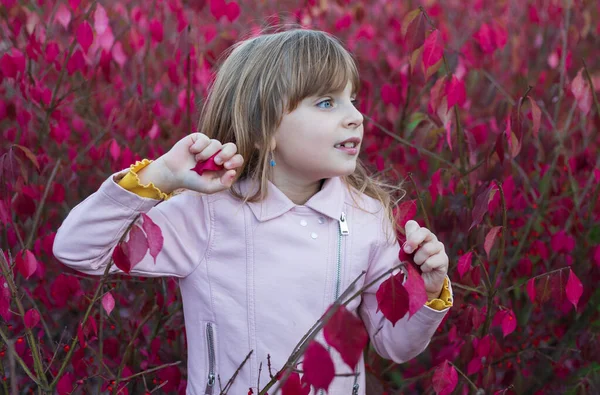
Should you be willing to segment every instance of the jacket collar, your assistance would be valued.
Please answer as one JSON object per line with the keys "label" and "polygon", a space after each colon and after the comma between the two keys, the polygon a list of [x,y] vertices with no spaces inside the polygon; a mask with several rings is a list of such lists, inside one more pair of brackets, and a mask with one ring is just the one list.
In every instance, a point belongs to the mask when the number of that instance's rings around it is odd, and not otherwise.
{"label": "jacket collar", "polygon": [[[278,217],[289,211],[295,207],[308,207],[324,215],[336,220],[340,218],[343,207],[345,194],[343,182],[340,177],[334,177],[325,180],[321,190],[311,197],[303,206],[297,205],[293,202],[276,186],[270,181],[268,181],[267,197],[261,202],[249,202],[247,203],[258,221],[263,222]],[[247,179],[239,181],[239,188],[244,196],[251,190],[256,192],[258,185],[258,181]]]}

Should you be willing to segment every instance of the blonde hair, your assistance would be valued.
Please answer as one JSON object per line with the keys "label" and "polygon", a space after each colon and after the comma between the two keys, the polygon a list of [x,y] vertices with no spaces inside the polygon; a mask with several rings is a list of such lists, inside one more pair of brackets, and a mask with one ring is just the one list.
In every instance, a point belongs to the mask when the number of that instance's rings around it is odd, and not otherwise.
{"label": "blonde hair", "polygon": [[[269,34],[262,34],[237,43],[230,48],[230,53],[220,67],[202,110],[197,130],[223,143],[234,142],[245,163],[238,171],[236,181],[247,178],[259,181],[259,188],[253,196],[244,196],[232,187],[230,191],[237,198],[253,202],[262,200],[266,197],[270,168],[269,164],[270,142],[285,112],[293,111],[304,98],[343,90],[349,80],[355,93],[361,88],[357,67],[352,56],[335,37],[326,32],[302,29],[293,29]],[[400,186],[395,186],[370,176],[362,162],[358,160],[354,174],[342,177],[346,185],[381,202],[387,216],[397,230],[399,226],[394,218],[392,196],[395,191],[405,193]]]}

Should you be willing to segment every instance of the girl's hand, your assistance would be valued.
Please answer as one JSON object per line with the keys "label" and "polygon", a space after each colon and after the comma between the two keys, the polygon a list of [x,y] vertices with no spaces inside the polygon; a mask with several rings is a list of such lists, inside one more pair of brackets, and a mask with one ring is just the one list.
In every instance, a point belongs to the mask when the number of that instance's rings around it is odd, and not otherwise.
{"label": "girl's hand", "polygon": [[[212,194],[230,188],[236,176],[236,170],[243,165],[244,159],[237,151],[236,145],[232,143],[223,144],[215,139],[211,139],[201,133],[193,133],[180,140],[165,154],[158,159],[172,179],[176,187],[172,189],[183,188],[207,194]],[[216,165],[223,165],[223,170],[215,171],[206,171],[201,176],[193,170],[197,162],[208,160],[216,152],[220,153],[214,158]]]}
{"label": "girl's hand", "polygon": [[424,227],[420,227],[418,223],[413,220],[408,220],[405,226],[406,241],[402,247],[405,252],[409,254],[414,253],[413,260],[421,269],[426,291],[428,296],[428,300],[438,298],[441,292],[448,269],[449,260],[445,250],[444,246],[430,230]]}

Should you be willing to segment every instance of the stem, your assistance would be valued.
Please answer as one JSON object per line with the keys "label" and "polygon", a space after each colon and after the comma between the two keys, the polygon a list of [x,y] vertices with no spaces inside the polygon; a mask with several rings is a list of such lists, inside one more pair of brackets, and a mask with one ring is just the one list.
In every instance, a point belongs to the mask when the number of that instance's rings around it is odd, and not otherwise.
{"label": "stem", "polygon": [[121,383],[122,382],[128,381],[139,376],[157,371],[167,367],[175,366],[179,365],[183,361],[176,361],[176,362],[164,364],[156,367],[139,372],[121,379]]}
{"label": "stem", "polygon": [[600,106],[594,87],[593,82],[589,73],[586,63],[584,59],[582,59],[584,69],[586,77],[590,86],[597,114],[600,118]]}
{"label": "stem", "polygon": [[48,387],[48,384],[43,365],[37,342],[30,328],[25,323],[25,311],[20,299],[18,296],[18,291],[10,270],[10,265],[6,261],[3,253],[0,252],[2,262],[0,264],[3,275],[9,287],[11,294],[11,299],[14,300],[24,325],[26,336],[34,362],[34,368],[44,390]]}
{"label": "stem", "polygon": [[425,223],[427,228],[433,231],[424,204],[422,199],[419,193],[418,194],[418,189],[415,181],[411,173],[410,172],[408,176],[410,179],[416,194],[417,200],[421,209],[422,215],[423,213]]}
{"label": "stem", "polygon": [[121,376],[126,362],[128,358],[134,343],[138,336],[140,331],[146,323],[158,309],[158,305],[155,304],[151,310],[142,320],[137,327],[126,349],[124,354],[120,365],[118,371],[113,388],[112,394],[116,395],[119,385],[121,381]]}
{"label": "stem", "polygon": [[238,367],[221,392],[222,395],[226,394],[229,388],[233,383],[238,374],[241,370],[250,357],[254,350],[251,350],[247,355],[240,365]]}
{"label": "stem", "polygon": [[[29,369],[25,363],[17,353],[14,349],[13,341],[9,339],[2,329],[0,327],[0,336],[6,345],[10,355],[14,355],[14,356],[25,372],[36,385],[41,386],[40,382],[38,380]],[[11,381],[17,379],[13,376]]]}
{"label": "stem", "polygon": [[34,219],[32,227],[25,245],[25,249],[30,249],[32,245],[33,241],[38,229],[40,217],[43,209],[52,183],[55,177],[61,162],[61,159],[58,159],[53,169],[51,174],[46,183],[43,196],[37,208]]}
{"label": "stem", "polygon": [[448,360],[449,364],[450,364],[461,374],[470,385],[473,389],[475,391],[477,391],[479,389],[468,377],[468,376],[463,373],[456,365],[449,361]]}

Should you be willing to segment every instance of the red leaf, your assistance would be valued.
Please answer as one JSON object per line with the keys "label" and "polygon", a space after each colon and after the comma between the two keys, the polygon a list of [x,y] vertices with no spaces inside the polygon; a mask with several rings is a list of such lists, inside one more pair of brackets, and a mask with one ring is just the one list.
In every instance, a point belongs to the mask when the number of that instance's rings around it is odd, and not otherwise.
{"label": "red leaf", "polygon": [[110,144],[109,150],[111,157],[115,162],[120,158],[121,154],[121,149],[120,147],[114,138],[113,138]]}
{"label": "red leaf", "polygon": [[404,275],[401,271],[398,274],[392,275],[382,283],[376,293],[376,296],[378,304],[378,311],[381,311],[386,318],[395,326],[396,322],[405,316],[409,309],[409,295],[403,285]]}
{"label": "red leaf", "polygon": [[16,264],[17,268],[22,275],[27,279],[37,270],[38,263],[33,253],[28,250],[26,250],[16,255]]}
{"label": "red leaf", "polygon": [[588,114],[591,108],[592,103],[592,99],[591,90],[587,82],[583,79],[582,73],[584,69],[583,68],[579,70],[577,76],[573,80],[570,87],[578,106],[583,113],[584,116]]}
{"label": "red leaf", "polygon": [[400,106],[401,100],[401,96],[400,87],[389,84],[383,84],[381,91],[381,95],[382,101],[386,104],[393,104],[396,108]]}
{"label": "red leaf", "polygon": [[581,282],[574,272],[569,268],[569,276],[566,287],[566,295],[568,299],[574,306],[577,311],[577,305],[580,298],[583,292],[583,286]]}
{"label": "red leaf", "polygon": [[328,344],[338,351],[346,364],[353,370],[359,360],[363,350],[367,343],[368,339],[368,335],[361,320],[349,311],[344,306],[340,306],[337,310],[331,317],[323,329],[324,333],[324,337]]}
{"label": "red leaf", "polygon": [[472,212],[473,220],[472,224],[470,226],[469,231],[475,226],[477,226],[482,220],[485,214],[488,210],[488,206],[494,195],[497,189],[495,183],[490,183],[487,189],[477,196],[474,208]]}
{"label": "red leaf", "polygon": [[152,20],[151,19],[149,27],[152,39],[154,42],[159,43],[163,41],[164,33],[164,31],[162,23],[159,19],[156,18]]}
{"label": "red leaf", "polygon": [[517,323],[517,321],[513,311],[512,310],[508,310],[504,312],[504,315],[502,321],[502,326],[503,336],[505,337],[516,329]]}
{"label": "red leaf", "polygon": [[308,395],[310,392],[310,385],[305,385],[301,382],[299,374],[296,372],[292,372],[281,388],[282,390],[282,395]]}
{"label": "red leaf", "polygon": [[458,380],[458,376],[456,371],[454,367],[446,360],[442,364],[437,367],[434,373],[432,380],[433,387],[437,395],[447,395],[451,393],[455,388],[457,384]]}
{"label": "red leaf", "polygon": [[164,240],[160,227],[154,223],[150,217],[144,213],[142,215],[143,220],[142,227],[146,235],[150,252],[150,255],[154,258],[154,262],[156,265],[156,258],[159,253],[162,249]]}
{"label": "red leaf", "polygon": [[35,309],[29,309],[25,314],[24,318],[25,324],[27,328],[32,328],[36,326],[39,322],[40,320],[40,316],[39,312]]}
{"label": "red leaf", "polygon": [[397,218],[398,224],[404,227],[407,221],[413,219],[416,215],[417,209],[416,200],[411,200],[409,201],[405,201],[399,204],[395,209],[395,217]]}
{"label": "red leaf", "polygon": [[333,380],[335,373],[334,365],[329,353],[321,344],[315,341],[311,341],[305,352],[303,365],[304,377],[305,381],[316,389],[323,389],[327,391],[329,386]]}
{"label": "red leaf", "polygon": [[116,266],[121,270],[126,273],[130,272],[132,266],[128,257],[124,250],[127,246],[123,243],[119,243],[113,251],[112,258]]}
{"label": "red leaf", "polygon": [[532,97],[528,96],[528,98],[531,104],[532,117],[533,121],[533,129],[532,129],[534,137],[538,138],[541,121],[541,111],[539,107],[535,101]]}
{"label": "red leaf", "polygon": [[472,263],[472,256],[473,252],[471,251],[466,254],[461,256],[458,261],[457,266],[457,267],[459,274],[460,279],[462,279],[463,275],[469,271],[471,267]]}
{"label": "red leaf", "polygon": [[142,230],[138,225],[134,225],[131,230],[129,234],[129,239],[126,243],[127,247],[127,255],[131,264],[131,267],[133,267],[143,259],[147,252],[149,248],[148,241],[145,234]]}
{"label": "red leaf", "polygon": [[495,226],[488,232],[485,238],[484,245],[484,249],[486,252],[488,259],[490,254],[491,249],[493,246],[499,232],[502,228],[502,226]]}
{"label": "red leaf", "polygon": [[77,334],[78,340],[81,348],[85,348],[86,343],[85,342],[85,337],[81,324],[78,325]]}
{"label": "red leaf", "polygon": [[109,292],[108,292],[103,296],[102,301],[102,305],[106,311],[107,315],[110,315],[115,306],[115,301],[111,293]]}
{"label": "red leaf", "polygon": [[438,64],[442,61],[443,49],[439,42],[439,30],[436,29],[434,32],[429,35],[425,41],[424,45],[422,58],[423,64],[425,71],[426,77],[427,79],[431,72],[430,69],[435,69]]}
{"label": "red leaf", "polygon": [[420,274],[416,267],[416,263],[406,265],[407,273],[407,278],[404,287],[409,296],[409,317],[413,315],[424,306],[428,299],[423,278]]}
{"label": "red leaf", "polygon": [[80,44],[82,48],[84,53],[87,53],[89,48],[93,42],[93,32],[91,27],[88,22],[84,20],[78,27],[77,30],[76,35],[78,43]]}
{"label": "red leaf", "polygon": [[61,378],[57,384],[57,385],[56,389],[59,395],[66,395],[71,393],[73,389],[73,378],[71,374],[72,373],[65,373]]}
{"label": "red leaf", "polygon": [[219,151],[206,160],[197,162],[195,167],[189,170],[192,170],[201,175],[206,171],[217,171],[222,170],[225,168],[221,165],[217,165],[214,161],[215,156],[221,151]]}
{"label": "red leaf", "polygon": [[469,363],[467,367],[467,375],[470,375],[476,373],[480,371],[482,366],[482,361],[481,357],[474,357]]}
{"label": "red leaf", "polygon": [[426,22],[424,14],[418,9],[416,9],[406,14],[402,21],[402,36],[404,36],[407,53],[412,53],[423,45],[425,38]]}
{"label": "red leaf", "polygon": [[455,104],[461,106],[465,103],[466,99],[466,91],[465,86],[463,80],[459,80],[454,74],[452,78],[446,85],[447,105],[449,110]]}

